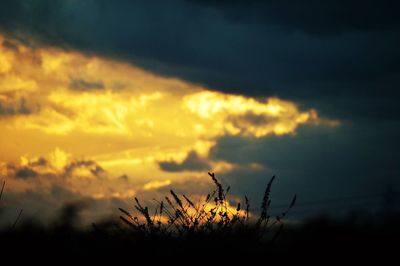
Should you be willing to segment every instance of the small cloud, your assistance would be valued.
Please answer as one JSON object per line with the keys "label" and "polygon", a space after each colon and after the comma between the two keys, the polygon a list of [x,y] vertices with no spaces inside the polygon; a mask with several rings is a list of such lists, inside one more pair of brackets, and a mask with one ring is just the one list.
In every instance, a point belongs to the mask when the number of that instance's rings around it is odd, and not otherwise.
{"label": "small cloud", "polygon": [[25,98],[21,98],[19,104],[19,106],[17,107],[5,105],[0,102],[0,116],[7,116],[22,115],[26,115],[31,114],[31,110],[26,106],[26,102]]}
{"label": "small cloud", "polygon": [[21,98],[20,101],[20,105],[18,110],[17,110],[19,114],[29,114],[32,112],[27,108],[26,103],[26,102],[25,98]]}
{"label": "small cloud", "polygon": [[56,147],[54,151],[53,152],[49,154],[49,162],[52,167],[56,169],[62,171],[60,170],[64,169],[70,160],[71,154],[68,153],[57,147]]}
{"label": "small cloud", "polygon": [[49,163],[48,162],[44,157],[40,157],[36,160],[34,160],[30,162],[29,161],[29,165],[35,167],[41,166],[45,166]]}
{"label": "small cloud", "polygon": [[160,181],[153,181],[145,184],[143,187],[144,190],[149,190],[156,189],[167,186],[171,184],[171,180],[167,179],[168,180]]}
{"label": "small cloud", "polygon": [[[169,194],[172,188],[176,193],[180,194],[184,194],[188,196],[206,196],[210,192],[213,187],[213,183],[204,172],[202,175],[191,175],[186,178],[182,180],[175,180],[169,184],[165,184],[156,188],[155,186],[147,189],[143,186],[141,190],[137,190],[135,195],[140,199],[146,199],[159,198],[163,198],[167,194]],[[158,183],[167,183],[168,179],[163,181],[156,181],[150,182],[144,185],[152,186]]]}
{"label": "small cloud", "polygon": [[239,126],[248,124],[246,125],[262,126],[268,123],[273,123],[277,121],[278,120],[276,117],[263,115],[264,114],[257,114],[250,111],[242,115],[232,116],[227,119],[229,121],[233,123],[236,127],[241,127]]}
{"label": "small cloud", "polygon": [[129,179],[128,175],[125,174],[118,177],[120,178],[117,179],[124,181],[125,182],[129,180]]}
{"label": "small cloud", "polygon": [[82,79],[72,79],[69,85],[69,88],[73,90],[83,91],[94,90],[100,90],[104,89],[104,83],[101,81],[90,81]]}
{"label": "small cloud", "polygon": [[0,116],[6,116],[15,115],[15,109],[13,107],[3,106],[1,102],[0,103]]}
{"label": "small cloud", "polygon": [[69,164],[65,166],[65,172],[67,175],[71,175],[79,173],[81,175],[86,175],[90,174],[97,177],[101,175],[101,174],[105,172],[103,168],[94,161],[92,160],[77,160],[73,161]]}
{"label": "small cloud", "polygon": [[114,82],[111,86],[112,89],[115,90],[122,90],[128,87],[128,84],[121,82]]}
{"label": "small cloud", "polygon": [[191,151],[187,156],[183,162],[179,163],[175,161],[162,161],[158,162],[159,165],[162,170],[169,172],[191,171],[206,171],[210,169],[210,165],[208,161],[206,159],[200,158],[196,152],[195,151]]}
{"label": "small cloud", "polygon": [[18,179],[26,179],[33,178],[37,176],[37,172],[32,169],[28,167],[24,167],[19,169],[15,172],[15,177]]}
{"label": "small cloud", "polygon": [[282,100],[278,98],[272,97],[262,101],[254,98],[242,96],[209,91],[202,91],[185,96],[183,100],[185,107],[193,114],[197,116],[202,122],[207,124],[205,133],[209,135],[221,136],[225,135],[261,138],[270,135],[283,135],[295,133],[297,128],[302,124],[318,123],[320,120],[316,111],[312,109],[305,111],[301,111],[295,103],[290,101]]}
{"label": "small cloud", "polygon": [[13,40],[7,40],[7,39],[3,41],[2,45],[3,47],[17,51],[18,51],[18,43]]}

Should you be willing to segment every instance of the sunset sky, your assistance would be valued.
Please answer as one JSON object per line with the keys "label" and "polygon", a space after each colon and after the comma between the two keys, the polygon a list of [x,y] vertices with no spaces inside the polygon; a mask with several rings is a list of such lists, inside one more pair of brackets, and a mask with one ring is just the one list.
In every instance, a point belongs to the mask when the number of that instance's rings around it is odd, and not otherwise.
{"label": "sunset sky", "polygon": [[[233,202],[246,194],[252,199],[255,213],[266,184],[272,175],[278,175],[272,198],[276,206],[289,203],[293,194],[298,194],[299,205],[331,199],[368,197],[383,193],[388,187],[398,191],[400,185],[399,116],[400,54],[400,18],[388,1],[352,1],[343,5],[335,1],[313,2],[309,5],[283,5],[267,1],[188,1],[178,0],[161,2],[145,1],[0,1],[0,181],[6,180],[6,187],[0,207],[7,223],[22,207],[26,216],[49,222],[63,204],[83,202],[88,220],[115,213],[118,207],[129,206],[135,196],[148,200],[161,197],[172,188],[192,196],[205,195],[211,186],[207,171],[215,172],[225,185],[231,185]],[[298,213],[310,215],[333,208],[325,207],[313,209],[298,209]],[[356,208],[378,202],[361,202]],[[351,202],[339,208],[349,210]]]}

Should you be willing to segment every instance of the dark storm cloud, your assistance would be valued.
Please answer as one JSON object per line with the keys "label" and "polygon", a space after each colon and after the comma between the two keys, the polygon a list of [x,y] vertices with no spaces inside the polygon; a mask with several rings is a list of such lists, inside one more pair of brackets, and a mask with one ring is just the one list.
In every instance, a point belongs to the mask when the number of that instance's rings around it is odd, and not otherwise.
{"label": "dark storm cloud", "polygon": [[265,171],[253,173],[239,171],[225,174],[223,178],[232,185],[233,189],[240,188],[239,194],[262,195],[262,190],[271,175],[277,175],[278,179],[274,186],[275,198],[281,204],[294,193],[298,194],[301,202],[332,198],[351,196],[376,195],[381,193],[389,186],[400,193],[400,185],[399,180],[400,170],[397,163],[400,159],[400,141],[397,137],[400,133],[400,126],[385,122],[376,123],[376,128],[372,128],[367,124],[345,124],[333,130],[328,128],[316,130],[312,127],[302,127],[295,136],[272,137],[261,139],[248,139],[236,137],[226,137],[221,139],[211,152],[211,159],[223,159],[238,164],[246,164],[254,162],[265,166]]}
{"label": "dark storm cloud", "polygon": [[309,1],[305,2],[273,1],[172,1],[164,2],[142,1],[2,1],[0,11],[0,28],[10,35],[27,41],[34,37],[36,44],[47,44],[76,49],[92,54],[100,54],[131,62],[155,72],[179,77],[224,91],[257,96],[268,96],[273,95],[296,100],[306,107],[318,106],[323,115],[332,116],[380,119],[391,119],[399,113],[398,105],[393,99],[399,96],[400,50],[399,18],[395,1]]}
{"label": "dark storm cloud", "polygon": [[174,161],[164,161],[158,162],[158,163],[160,167],[163,171],[171,172],[188,171],[206,171],[210,170],[210,166],[207,160],[200,158],[195,151],[191,151],[187,156],[183,162],[179,163],[178,163]]}
{"label": "dark storm cloud", "polygon": [[82,79],[72,79],[70,82],[69,87],[70,89],[75,90],[81,91],[92,90],[99,90],[104,89],[104,85],[102,81],[90,81]]}
{"label": "dark storm cloud", "polygon": [[295,30],[313,34],[332,34],[350,31],[363,30],[380,30],[395,29],[400,26],[400,19],[396,12],[397,2],[390,0],[377,1],[371,0],[363,0],[341,1],[330,0],[326,1],[292,1],[288,0],[278,1],[267,1],[257,0],[253,1],[239,0],[192,0],[191,2],[210,7],[219,11],[229,19],[236,22],[259,23],[264,23],[270,25],[274,25],[285,28],[289,30]]}

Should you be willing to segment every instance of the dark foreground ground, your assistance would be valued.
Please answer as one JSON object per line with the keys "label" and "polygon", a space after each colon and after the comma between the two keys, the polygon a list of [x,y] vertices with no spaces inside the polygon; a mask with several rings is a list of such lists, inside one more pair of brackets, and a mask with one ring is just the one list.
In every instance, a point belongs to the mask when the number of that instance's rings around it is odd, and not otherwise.
{"label": "dark foreground ground", "polygon": [[110,229],[114,226],[109,224],[98,225],[98,229],[80,231],[67,224],[54,225],[46,228],[37,225],[25,223],[12,230],[4,229],[0,234],[0,265],[17,265],[21,263],[58,265],[65,262],[77,264],[87,261],[92,265],[98,263],[109,261],[114,265],[122,260],[125,264],[134,265],[140,263],[151,264],[158,263],[216,265],[222,263],[255,263],[263,265],[274,263],[309,263],[323,265],[334,263],[375,263],[382,264],[388,262],[392,265],[398,265],[400,253],[399,238],[400,234],[399,225],[400,220],[397,216],[384,218],[378,222],[360,221],[349,219],[339,221],[321,217],[310,220],[300,225],[292,226],[286,225],[281,233],[274,243],[258,241],[248,232],[226,233],[206,235],[201,234],[189,235],[183,238],[174,238],[163,236],[145,236],[131,233],[126,229]]}

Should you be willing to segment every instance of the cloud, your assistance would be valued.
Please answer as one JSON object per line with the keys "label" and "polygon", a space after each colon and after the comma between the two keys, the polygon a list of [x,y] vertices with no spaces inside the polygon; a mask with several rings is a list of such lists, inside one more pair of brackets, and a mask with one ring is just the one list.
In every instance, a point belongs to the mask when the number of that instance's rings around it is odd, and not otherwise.
{"label": "cloud", "polygon": [[[105,219],[117,221],[120,214],[117,208],[122,208],[129,211],[135,212],[132,203],[132,196],[95,198],[78,192],[74,192],[70,187],[62,186],[55,184],[46,189],[42,188],[36,189],[31,188],[24,191],[19,191],[11,188],[10,180],[7,180],[6,189],[6,194],[2,202],[6,205],[0,210],[4,211],[0,220],[0,227],[7,224],[12,224],[15,219],[15,211],[23,207],[24,211],[20,223],[36,221],[55,226],[90,226],[91,223],[100,221]],[[200,197],[205,198],[207,194],[212,191],[214,184],[205,172],[201,177],[190,176],[187,180],[181,180],[177,182],[168,184],[168,180],[149,183],[139,189],[135,194],[144,205],[148,206],[152,211],[156,208],[154,198],[158,200],[164,200],[166,196],[170,196],[170,190],[173,189],[179,194],[184,194],[196,201]]]}
{"label": "cloud", "polygon": [[19,103],[19,107],[7,106],[3,105],[0,100],[0,116],[6,116],[23,115],[27,115],[31,113],[31,110],[28,109],[26,105],[26,100],[23,98],[21,98]]}
{"label": "cloud", "polygon": [[[100,176],[93,174],[91,178],[79,171],[75,171],[77,167],[89,170],[95,165],[94,161],[73,158],[63,155],[64,151],[58,150],[45,157],[28,159],[24,158],[19,163],[4,165],[0,163],[0,171],[2,176],[6,181],[6,188],[4,200],[5,206],[1,221],[1,225],[12,222],[15,217],[13,210],[24,208],[24,214],[21,222],[34,220],[57,226],[73,226],[86,225],[112,216],[117,220],[119,214],[117,208],[123,208],[128,210],[132,207],[129,203],[134,196],[139,197],[141,201],[150,207],[154,206],[153,197],[162,201],[172,188],[178,192],[196,198],[205,195],[210,192],[213,184],[205,172],[201,177],[193,175],[186,179],[173,180],[165,179],[155,180],[145,183],[136,183],[128,178],[113,177],[108,173],[104,173]],[[68,157],[63,168],[56,164],[64,160],[56,157]],[[16,176],[16,173],[24,173],[24,177]],[[32,174],[36,175],[28,177],[27,173]],[[74,168],[74,174],[70,170]]]}
{"label": "cloud", "polygon": [[[172,190],[180,195],[184,194],[189,197],[195,200],[199,199],[201,197],[205,198],[207,194],[212,192],[214,188],[214,184],[207,174],[208,173],[203,173],[199,176],[189,174],[188,178],[169,183],[168,180],[162,180],[157,183],[162,185],[149,188],[144,187],[136,192],[136,197],[144,202],[149,205],[153,205],[154,203],[153,199],[164,200],[166,196],[170,196],[170,190]],[[153,183],[156,184],[156,182]],[[226,183],[223,184],[226,185]]]}
{"label": "cloud", "polygon": [[17,191],[6,189],[7,196],[4,200],[5,205],[2,209],[2,215],[0,221],[0,227],[10,225],[15,221],[16,213],[20,208],[24,210],[18,225],[22,226],[26,222],[30,223],[37,222],[56,227],[75,227],[79,226],[88,227],[91,223],[100,221],[112,217],[112,221],[118,221],[118,208],[123,208],[128,209],[128,200],[113,198],[95,199],[71,191],[67,188],[54,185],[47,190],[35,190]]}
{"label": "cloud", "polygon": [[[125,63],[97,56],[88,56],[73,50],[65,50],[52,47],[32,47],[13,39],[13,46],[3,44],[10,39],[2,36],[0,49],[7,55],[7,67],[3,74],[5,87],[0,87],[0,98],[9,105],[31,110],[30,115],[14,115],[0,121],[5,130],[0,132],[0,144],[5,153],[3,161],[16,161],[25,156],[37,158],[41,158],[46,154],[53,154],[47,159],[53,170],[59,174],[75,158],[66,175],[86,177],[87,188],[95,175],[104,176],[103,170],[115,176],[127,175],[135,177],[138,187],[153,181],[154,176],[169,174],[166,178],[174,182],[180,178],[181,171],[164,171],[168,169],[188,168],[199,175],[203,170],[212,168],[224,172],[229,171],[235,166],[223,161],[207,161],[208,152],[222,136],[243,136],[247,138],[261,138],[274,135],[294,134],[299,127],[332,123],[318,116],[317,110],[300,108],[295,102],[274,97],[254,97],[220,92],[181,80],[158,75]],[[75,80],[76,85],[89,87],[94,84],[102,83],[102,89],[87,89],[83,90],[71,89],[71,80]],[[115,89],[115,84],[123,84],[124,88]],[[17,102],[21,98],[30,100],[25,102]],[[179,165],[186,157],[189,161]],[[12,143],[19,143],[17,147]],[[189,152],[195,152],[195,156]]]}
{"label": "cloud", "polygon": [[146,183],[143,187],[144,190],[150,190],[162,188],[162,187],[167,186],[171,184],[171,180],[167,179],[168,180],[160,181],[152,181],[148,183]]}
{"label": "cloud", "polygon": [[206,159],[202,158],[201,159],[195,151],[190,151],[192,152],[189,152],[186,158],[181,162],[180,163],[175,161],[162,161],[158,162],[159,165],[162,170],[169,172],[190,171],[204,171],[202,172],[210,171],[211,167],[209,163]]}
{"label": "cloud", "polygon": [[[263,193],[262,189],[273,174],[278,177],[273,189],[273,201],[278,205],[282,204],[296,192],[301,202],[314,201],[330,198],[376,195],[382,193],[388,185],[400,189],[399,174],[395,165],[400,156],[396,148],[399,141],[396,136],[399,132],[399,127],[384,122],[380,122],[375,129],[369,129],[368,124],[358,125],[350,124],[344,124],[334,129],[322,128],[302,128],[298,130],[296,136],[273,136],[269,138],[257,139],[248,139],[233,136],[221,138],[210,152],[210,159],[215,160],[223,159],[233,164],[244,165],[252,162],[262,165],[264,170],[251,172],[246,169],[236,168],[222,175],[224,180],[229,180],[235,194],[253,194],[257,201]],[[318,206],[306,208],[304,215],[315,214],[321,211],[329,211],[327,205],[322,204]],[[353,202],[343,204],[343,212],[353,208],[365,208],[369,204],[365,202]],[[380,201],[377,199],[370,202],[371,209],[379,207]],[[333,207],[332,216],[338,210]]]}
{"label": "cloud", "polygon": [[[398,74],[400,70],[397,63],[399,56],[399,19],[396,12],[398,4],[393,1],[347,1],[345,5],[336,1],[297,3],[265,1],[237,1],[233,3],[225,1],[188,1],[175,0],[159,6],[149,2],[99,3],[94,1],[84,3],[59,1],[40,1],[26,6],[23,1],[2,1],[0,27],[5,34],[17,38],[34,47],[53,46],[78,50],[88,54],[115,58],[144,68],[152,72],[172,77],[176,77],[207,86],[223,92],[243,94],[250,96],[275,96],[302,102],[303,106],[314,107],[317,103],[326,116],[359,119],[392,119],[400,112],[394,99],[400,96],[394,88],[399,86]],[[356,98],[363,103],[356,106],[342,98]],[[9,67],[4,62],[0,68],[4,71]]]}
{"label": "cloud", "polygon": [[[44,157],[40,157],[35,160],[32,160],[27,162],[28,165],[34,167],[41,167],[41,166],[43,167],[48,165],[48,159],[47,161]],[[24,164],[26,164],[25,162]]]}
{"label": "cloud", "polygon": [[0,172],[6,179],[7,185],[12,190],[21,192],[29,190],[38,191],[45,191],[50,189],[55,186],[68,188],[73,193],[77,193],[83,196],[94,198],[113,197],[117,192],[120,197],[131,196],[133,191],[126,188],[127,179],[116,178],[102,168],[96,161],[88,159],[80,159],[74,158],[69,154],[58,148],[45,157],[31,158],[22,156],[19,163],[12,162],[0,164]]}
{"label": "cloud", "polygon": [[87,171],[85,175],[90,174],[94,176],[99,176],[105,172],[105,170],[94,161],[92,160],[75,160],[70,163],[64,167],[66,175],[73,175],[79,173],[82,175],[85,171]]}
{"label": "cloud", "polygon": [[[10,116],[0,121],[4,129],[0,133],[0,144],[4,152],[0,156],[0,171],[13,193],[45,203],[40,194],[52,201],[59,200],[65,203],[83,198],[109,206],[115,206],[109,201],[120,203],[137,195],[150,203],[153,197],[163,198],[170,188],[176,189],[189,196],[209,192],[211,182],[205,177],[207,171],[215,171],[222,176],[237,173],[259,174],[265,170],[265,165],[259,161],[235,162],[209,154],[225,137],[235,137],[252,140],[289,135],[294,136],[301,127],[332,127],[331,121],[319,116],[317,110],[310,108],[301,108],[296,102],[276,97],[254,97],[217,91],[178,79],[158,75],[123,62],[98,56],[87,56],[76,51],[44,46],[33,47],[13,39],[13,46],[5,45],[9,38],[3,38],[1,49],[8,57],[2,74],[4,86],[0,92],[0,98],[10,106],[17,106],[18,99],[28,99],[25,106],[33,111],[28,115]],[[52,212],[61,207],[54,203],[49,203]],[[59,199],[54,194],[57,188],[63,188]],[[80,80],[75,82],[78,89],[71,89],[71,80]],[[231,180],[225,179],[223,184],[229,184]],[[96,84],[101,82],[101,90]]]}
{"label": "cloud", "polygon": [[74,90],[84,91],[87,90],[97,90],[104,89],[104,85],[102,81],[89,81],[81,79],[72,79],[70,83],[69,88],[73,89]]}
{"label": "cloud", "polygon": [[25,167],[23,167],[19,169],[15,172],[15,177],[19,179],[24,179],[33,178],[37,176],[37,172],[31,169],[32,168]]}
{"label": "cloud", "polygon": [[[208,91],[204,91],[184,97],[184,102],[188,109],[205,121],[207,126],[198,128],[199,132],[202,130],[209,135],[213,135],[214,127],[218,128],[222,132],[214,134],[229,135],[240,135],[256,137],[260,137],[272,134],[279,135],[293,133],[295,128],[300,124],[305,123],[311,123],[319,121],[316,111],[311,109],[307,112],[300,112],[295,104],[290,102],[271,97],[264,102],[251,98]],[[224,123],[215,123],[216,119],[220,119]],[[249,116],[258,117],[258,119],[249,119]]]}

